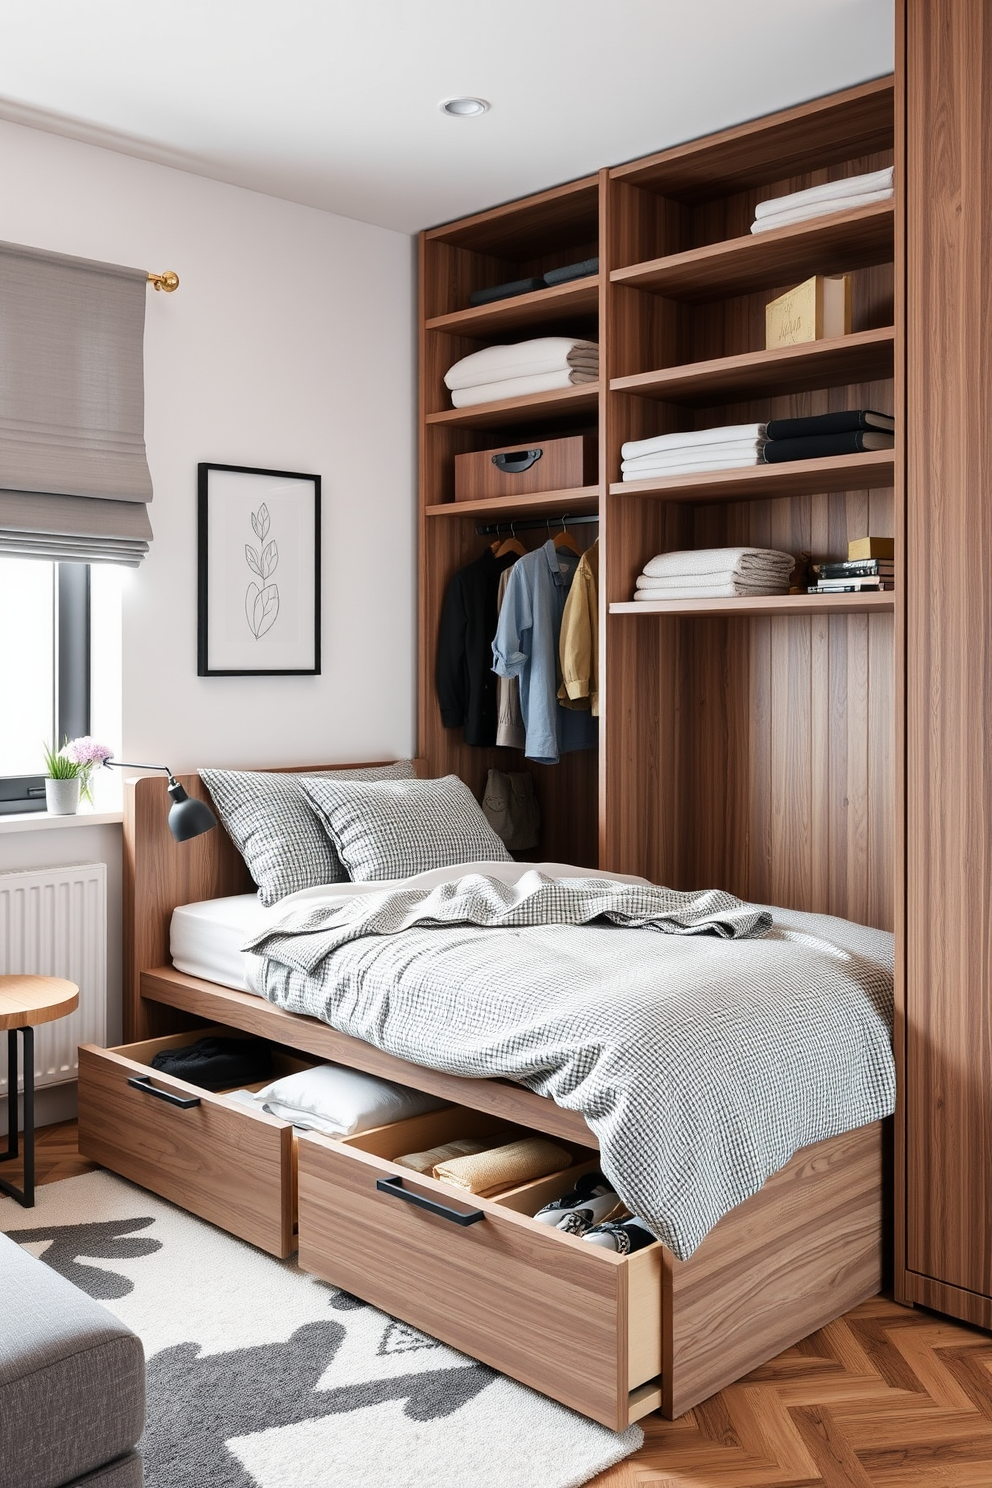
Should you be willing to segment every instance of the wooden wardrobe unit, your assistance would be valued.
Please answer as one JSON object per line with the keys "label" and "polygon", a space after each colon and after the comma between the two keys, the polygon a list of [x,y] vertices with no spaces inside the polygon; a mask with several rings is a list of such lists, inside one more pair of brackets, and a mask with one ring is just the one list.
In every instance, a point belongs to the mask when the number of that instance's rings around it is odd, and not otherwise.
{"label": "wooden wardrobe unit", "polygon": [[896,1296],[992,1328],[992,770],[989,759],[992,627],[987,579],[992,549],[992,367],[989,304],[992,281],[992,7],[980,0],[907,0],[898,38],[905,57],[907,210],[906,587],[906,979],[898,1026],[903,1095],[897,1117],[897,1217]]}
{"label": "wooden wardrobe unit", "polygon": [[[895,363],[902,354],[895,291],[896,199],[752,237],[749,229],[758,200],[893,164],[894,80],[888,77],[426,232],[421,237],[421,645],[419,749],[433,773],[455,770],[480,793],[489,765],[532,771],[544,812],[545,831],[536,856],[641,873],[679,888],[716,884],[748,897],[892,928],[895,887],[895,616],[901,593],[632,604],[634,581],[645,560],[663,549],[751,544],[846,559],[848,538],[897,531],[899,450],[621,484],[620,444],[646,435],[865,406],[893,412]],[[450,574],[484,550],[476,522],[546,516],[552,534],[565,513],[597,513],[601,546],[601,716],[599,752],[564,756],[559,766],[533,766],[511,750],[466,748],[459,730],[442,728],[433,681],[438,616]],[[601,383],[455,411],[441,379],[454,360],[485,345],[563,332],[599,340]],[[454,503],[454,455],[566,432],[596,433],[600,449],[599,483],[582,489]],[[764,351],[764,304],[813,272],[853,273],[853,335],[774,351]],[[600,274],[472,310],[469,290],[535,274],[599,253]],[[597,529],[580,526],[573,534],[587,544]],[[520,531],[535,547],[547,534]]]}

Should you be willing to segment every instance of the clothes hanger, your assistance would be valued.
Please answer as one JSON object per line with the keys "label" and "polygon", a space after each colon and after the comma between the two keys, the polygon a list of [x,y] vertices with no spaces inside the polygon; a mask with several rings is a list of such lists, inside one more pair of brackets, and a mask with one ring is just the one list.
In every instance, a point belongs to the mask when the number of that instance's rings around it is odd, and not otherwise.
{"label": "clothes hanger", "polygon": [[524,556],[527,551],[521,542],[516,537],[513,523],[510,523],[511,536],[503,541],[495,550],[495,557],[500,558],[511,553]]}
{"label": "clothes hanger", "polygon": [[568,532],[566,523],[563,517],[562,531],[554,536],[553,542],[556,549],[566,548],[578,557],[581,557],[581,550],[575,541]]}

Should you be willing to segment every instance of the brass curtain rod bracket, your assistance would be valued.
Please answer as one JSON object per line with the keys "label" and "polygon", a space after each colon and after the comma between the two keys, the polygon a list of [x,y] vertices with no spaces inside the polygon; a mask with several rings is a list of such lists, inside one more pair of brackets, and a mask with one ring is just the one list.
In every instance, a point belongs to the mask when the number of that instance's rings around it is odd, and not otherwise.
{"label": "brass curtain rod bracket", "polygon": [[156,291],[161,290],[170,293],[176,290],[179,285],[179,275],[174,271],[169,270],[162,273],[149,272],[147,276],[148,282],[154,285]]}

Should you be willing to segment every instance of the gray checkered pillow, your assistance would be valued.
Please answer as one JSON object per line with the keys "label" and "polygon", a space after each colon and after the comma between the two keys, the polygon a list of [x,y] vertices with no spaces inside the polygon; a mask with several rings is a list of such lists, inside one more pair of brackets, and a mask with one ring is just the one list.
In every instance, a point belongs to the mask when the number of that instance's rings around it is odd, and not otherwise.
{"label": "gray checkered pillow", "polygon": [[402,878],[432,869],[474,861],[512,861],[500,838],[494,833],[470,790],[456,775],[434,780],[389,781],[347,786],[333,780],[308,777],[303,788],[333,838],[351,879],[358,882]]}
{"label": "gray checkered pillow", "polygon": [[266,907],[294,892],[327,883],[347,881],[348,873],[304,791],[305,781],[338,780],[346,793],[352,781],[409,780],[414,776],[412,761],[406,760],[387,765],[348,770],[305,773],[275,773],[204,769],[199,771],[225,827],[243,857]]}

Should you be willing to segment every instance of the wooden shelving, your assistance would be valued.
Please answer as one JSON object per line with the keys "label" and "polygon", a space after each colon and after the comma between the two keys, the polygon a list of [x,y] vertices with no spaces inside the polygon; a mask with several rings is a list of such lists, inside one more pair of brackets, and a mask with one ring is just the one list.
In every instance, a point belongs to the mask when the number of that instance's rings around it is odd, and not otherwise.
{"label": "wooden shelving", "polygon": [[646,496],[677,502],[751,501],[887,487],[894,481],[894,451],[876,451],[861,454],[791,462],[774,465],[767,464],[638,481],[612,483],[609,488],[611,497]]}
{"label": "wooden shelving", "polygon": [[424,508],[427,518],[447,518],[472,517],[511,521],[516,517],[559,517],[565,514],[576,515],[594,513],[599,506],[599,486],[588,486],[509,497],[435,504]]}
{"label": "wooden shelving", "polygon": [[434,317],[425,322],[425,330],[485,338],[499,338],[509,331],[536,325],[548,325],[572,321],[577,317],[595,315],[598,308],[599,276],[593,275],[563,284],[534,291],[490,304]]}
{"label": "wooden shelving", "polygon": [[692,302],[748,294],[761,289],[798,282],[814,273],[844,272],[892,260],[894,248],[894,212],[891,200],[754,235],[743,236],[611,271],[611,281],[677,300]]}
{"label": "wooden shelving", "polygon": [[777,349],[755,352],[680,365],[610,380],[610,392],[625,392],[672,403],[705,405],[761,395],[798,392],[893,376],[894,327],[889,327]]}
{"label": "wooden shelving", "polygon": [[817,595],[785,595],[716,599],[698,599],[616,602],[608,606],[609,614],[665,615],[691,617],[724,617],[747,618],[782,616],[814,616],[835,614],[868,613],[894,610],[894,591],[856,594]]}
{"label": "wooden shelving", "polygon": [[457,428],[480,428],[508,426],[551,420],[585,414],[595,416],[598,408],[598,383],[588,383],[519,398],[505,399],[492,403],[428,414],[425,419],[427,426]]}

